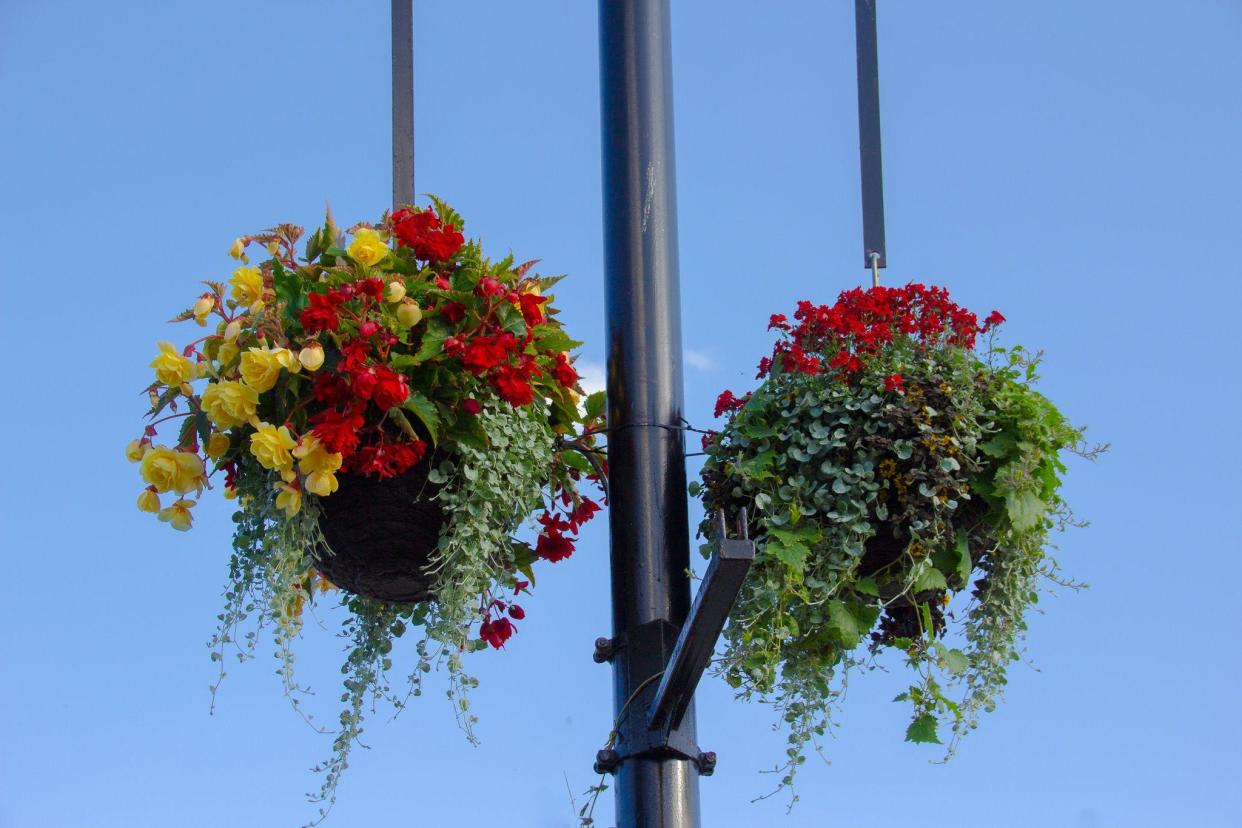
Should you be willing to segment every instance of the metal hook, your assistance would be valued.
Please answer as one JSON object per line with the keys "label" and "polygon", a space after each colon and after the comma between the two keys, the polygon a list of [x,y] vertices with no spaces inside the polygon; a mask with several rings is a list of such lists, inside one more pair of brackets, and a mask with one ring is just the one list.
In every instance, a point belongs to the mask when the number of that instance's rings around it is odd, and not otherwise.
{"label": "metal hook", "polygon": [[880,255],[878,252],[872,251],[869,255],[871,263],[873,282],[873,287],[879,287],[880,285],[879,267]]}

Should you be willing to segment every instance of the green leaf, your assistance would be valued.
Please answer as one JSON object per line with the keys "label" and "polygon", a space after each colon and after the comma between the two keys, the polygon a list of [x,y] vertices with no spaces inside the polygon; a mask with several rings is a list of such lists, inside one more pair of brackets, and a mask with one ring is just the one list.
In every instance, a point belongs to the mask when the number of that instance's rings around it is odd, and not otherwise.
{"label": "green leaf", "polygon": [[869,575],[858,580],[854,585],[855,592],[874,597],[879,597],[879,588],[877,583],[874,578]]}
{"label": "green leaf", "polygon": [[1011,524],[1015,530],[1022,531],[1033,528],[1041,521],[1046,510],[1046,505],[1035,493],[1024,490],[1007,492],[1005,497],[1007,513]]}
{"label": "green leaf", "polygon": [[479,420],[478,416],[464,415],[457,418],[447,433],[448,437],[456,443],[478,449],[486,449],[490,444],[490,439]]}
{"label": "green leaf", "polygon": [[276,296],[285,302],[287,312],[292,315],[298,312],[309,304],[303,289],[303,281],[295,271],[291,272],[285,270],[277,259],[273,259],[273,285]]}
{"label": "green leaf", "polygon": [[969,668],[969,660],[965,653],[959,649],[950,649],[943,655],[947,663],[946,669],[953,675],[961,675]]}
{"label": "green leaf", "polygon": [[442,352],[444,341],[452,335],[452,330],[448,322],[440,318],[434,318],[427,323],[427,328],[424,332],[420,346],[413,359],[415,364],[419,364]]}
{"label": "green leaf", "polygon": [[979,444],[979,450],[990,457],[995,458],[1002,458],[1012,453],[1015,446],[1015,442],[1013,438],[1006,434],[1002,433],[995,436],[989,440]]}
{"label": "green leaf", "polygon": [[913,720],[907,730],[905,740],[914,743],[923,743],[942,744],[937,734],[937,721],[931,713],[924,713]]}
{"label": "green leaf", "polygon": [[857,645],[861,638],[863,632],[860,628],[856,618],[842,601],[833,600],[827,603],[828,615],[828,621],[830,629],[846,648],[851,648]]}
{"label": "green leaf", "polygon": [[935,567],[947,577],[954,576],[964,586],[968,581],[972,570],[972,566],[965,530],[958,529],[955,544],[950,547],[943,547],[937,550],[932,558]]}
{"label": "green leaf", "polygon": [[437,444],[440,425],[440,419],[434,403],[419,391],[411,391],[410,396],[402,407],[415,415],[426,429],[433,444]]}
{"label": "green leaf", "polygon": [[521,313],[512,305],[507,302],[503,302],[496,307],[495,312],[503,330],[508,332],[519,338],[525,337],[527,332],[526,323]]}
{"label": "green leaf", "polygon": [[585,403],[585,410],[587,419],[592,419],[603,414],[606,408],[606,392],[602,391],[597,391],[587,396]]}
{"label": "green leaf", "polygon": [[557,352],[567,352],[579,347],[583,344],[571,338],[560,328],[549,326],[542,326],[535,338],[536,346],[541,350]]}
{"label": "green leaf", "polygon": [[754,479],[758,480],[771,476],[770,468],[777,458],[776,450],[768,449],[755,456],[743,461],[740,465],[743,474]]}
{"label": "green leaf", "polygon": [[914,583],[914,592],[921,592],[931,590],[942,590],[947,589],[947,583],[945,577],[939,570],[934,567],[927,567],[920,572]]}

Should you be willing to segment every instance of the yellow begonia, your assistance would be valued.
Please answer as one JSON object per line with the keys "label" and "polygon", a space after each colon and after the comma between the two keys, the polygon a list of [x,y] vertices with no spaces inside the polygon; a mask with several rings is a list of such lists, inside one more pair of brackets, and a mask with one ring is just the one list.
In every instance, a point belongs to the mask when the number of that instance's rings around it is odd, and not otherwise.
{"label": "yellow begonia", "polygon": [[161,353],[149,364],[155,371],[156,378],[161,383],[167,386],[178,386],[187,381],[196,378],[196,368],[193,362],[180,354],[172,344],[166,341],[162,341],[157,344]]}
{"label": "yellow begonia", "polygon": [[265,348],[251,348],[241,355],[240,373],[246,385],[258,392],[264,392],[270,390],[276,383],[279,377],[281,366],[271,351]]}
{"label": "yellow begonia", "polygon": [[227,366],[236,357],[240,350],[235,341],[225,341],[218,349],[216,357],[217,364],[222,367]]}
{"label": "yellow begonia", "polygon": [[299,373],[301,369],[301,365],[297,357],[293,352],[286,348],[278,348],[271,351],[272,356],[279,365],[294,374]]}
{"label": "yellow begonia", "polygon": [[415,301],[408,299],[397,307],[397,315],[400,323],[408,327],[412,327],[420,321],[422,317],[421,307]]}
{"label": "yellow begonia", "polygon": [[179,499],[170,506],[159,510],[158,515],[159,519],[169,523],[175,529],[179,531],[188,531],[192,525],[192,516],[190,509],[195,505],[196,501],[184,499]]}
{"label": "yellow begonia", "polygon": [[223,334],[223,338],[225,342],[234,342],[240,334],[241,327],[241,323],[239,319],[235,319],[226,324]]}
{"label": "yellow begonia", "polygon": [[161,507],[159,496],[156,492],[149,488],[142,490],[137,499],[137,506],[142,512],[156,513],[160,511]]}
{"label": "yellow begonia", "polygon": [[240,305],[253,308],[263,300],[264,282],[261,271],[254,267],[243,266],[236,269],[230,280],[232,298]]}
{"label": "yellow begonia", "polygon": [[152,449],[143,457],[140,468],[141,477],[159,492],[174,491],[180,495],[195,490],[201,491],[206,479],[202,460],[196,453],[174,450],[161,446]]}
{"label": "yellow begonia", "polygon": [[391,281],[386,287],[384,297],[387,302],[394,303],[400,302],[405,296],[407,291],[405,285],[400,281]]}
{"label": "yellow begonia", "polygon": [[216,432],[211,435],[207,443],[206,450],[207,455],[213,460],[218,460],[228,451],[230,444],[230,439],[228,435],[220,432]]}
{"label": "yellow begonia", "polygon": [[230,248],[229,254],[232,258],[242,260],[246,259],[245,252],[245,248],[246,246],[243,238],[236,238]]}
{"label": "yellow begonia", "polygon": [[219,429],[229,429],[249,421],[256,413],[258,402],[258,391],[238,381],[225,381],[209,384],[202,394],[201,404],[212,423]]}
{"label": "yellow begonia", "polygon": [[341,468],[343,458],[342,454],[328,451],[318,438],[312,434],[306,436],[293,452],[294,456],[298,458],[298,469],[307,476],[305,486],[306,490],[319,496],[327,496],[338,490],[339,483],[334,473]]}
{"label": "yellow begonia", "polygon": [[374,230],[364,228],[358,230],[348,248],[348,254],[355,260],[367,266],[372,266],[383,260],[389,254],[389,249],[386,243]]}
{"label": "yellow begonia", "polygon": [[307,370],[311,372],[315,371],[323,365],[324,359],[324,349],[317,343],[312,342],[302,349],[298,354],[299,363]]}
{"label": "yellow begonia", "polygon": [[126,447],[126,457],[131,462],[140,462],[150,447],[149,443],[145,443],[135,438],[129,442]]}
{"label": "yellow begonia", "polygon": [[276,507],[284,511],[287,517],[291,518],[297,515],[300,511],[302,499],[301,491],[293,484],[277,483],[276,487],[279,492],[275,502]]}
{"label": "yellow begonia", "polygon": [[215,304],[214,297],[208,296],[203,296],[196,301],[192,309],[193,316],[198,325],[206,327],[206,319],[213,309]]}
{"label": "yellow begonia", "polygon": [[250,436],[250,452],[264,468],[280,472],[283,476],[291,474],[294,460],[291,452],[297,445],[286,426],[277,427],[267,423],[259,423],[256,432]]}

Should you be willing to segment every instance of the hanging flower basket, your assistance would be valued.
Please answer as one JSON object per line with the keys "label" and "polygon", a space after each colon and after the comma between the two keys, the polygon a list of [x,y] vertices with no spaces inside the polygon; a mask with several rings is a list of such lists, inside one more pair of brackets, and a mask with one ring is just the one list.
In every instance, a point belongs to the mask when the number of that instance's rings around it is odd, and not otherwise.
{"label": "hanging flower basket", "polygon": [[[465,242],[460,215],[434,198],[434,210],[407,208],[342,233],[330,218],[299,247],[303,229],[287,224],[236,240],[230,253],[241,262],[227,284],[214,282],[174,321],[193,321],[206,331],[183,348],[160,342],[147,427],[126,449],[146,484],[137,505],[179,530],[190,529],[195,496],[216,485],[238,503],[227,603],[212,654],[221,663],[230,649],[248,659],[257,639],[239,630],[248,619],[273,630],[286,690],[297,703],[291,650],[307,602],[339,588],[352,648],[345,666],[345,707],[320,797],[330,802],[350,747],[360,732],[365,696],[393,698],[387,687],[392,643],[412,625],[422,629],[410,691],[435,663],[448,666],[458,718],[469,732],[472,723],[464,693],[475,682],[462,669],[461,653],[504,644],[526,613],[515,601],[530,590],[537,560],[558,561],[572,554],[578,530],[600,507],[579,489],[599,474],[590,435],[604,413],[602,392],[583,401],[570,352],[579,345],[564,332],[548,291],[559,279],[531,274],[533,263],[490,262],[477,242]],[[514,537],[522,522],[535,517],[532,543]],[[264,249],[269,258],[252,267],[247,250]],[[160,430],[174,426],[176,433],[161,441]]]}
{"label": "hanging flower basket", "polygon": [[[727,418],[722,431],[704,440],[707,457],[697,489],[710,516],[722,508],[732,516],[747,508],[758,557],[725,631],[723,676],[745,696],[772,702],[790,728],[790,752],[782,783],[789,784],[809,745],[825,732],[847,671],[894,649],[918,678],[898,700],[912,705],[908,741],[940,742],[938,724],[947,723],[953,732],[949,750],[995,703],[1025,627],[1024,617],[1045,579],[1063,584],[1046,549],[1050,532],[1072,521],[1060,493],[1064,451],[1083,452],[1082,434],[1034,387],[1038,354],[993,345],[992,331],[1005,319],[995,311],[981,323],[940,288],[912,285],[846,291],[832,307],[800,302],[792,322],[780,314],[770,318],[780,340],[759,365],[759,387],[740,398],[727,391],[719,397],[715,415]],[[975,350],[981,334],[988,347]]]}

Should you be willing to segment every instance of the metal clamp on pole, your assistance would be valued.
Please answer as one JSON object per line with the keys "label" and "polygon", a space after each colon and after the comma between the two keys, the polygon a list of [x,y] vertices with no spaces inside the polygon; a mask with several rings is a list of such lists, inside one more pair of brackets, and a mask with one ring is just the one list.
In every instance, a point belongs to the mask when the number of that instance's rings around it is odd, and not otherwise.
{"label": "metal clamp on pole", "polygon": [[688,617],[681,630],[649,710],[649,728],[665,737],[680,725],[702,675],[709,663],[719,637],[755,557],[755,546],[749,539],[746,512],[743,508],[738,520],[738,539],[728,539],[724,510],[717,513],[716,537],[711,562],[697,592]]}

